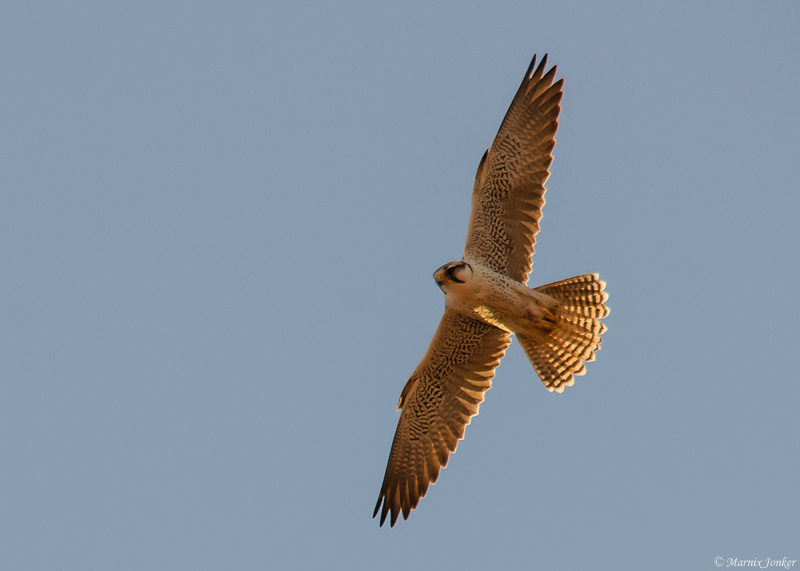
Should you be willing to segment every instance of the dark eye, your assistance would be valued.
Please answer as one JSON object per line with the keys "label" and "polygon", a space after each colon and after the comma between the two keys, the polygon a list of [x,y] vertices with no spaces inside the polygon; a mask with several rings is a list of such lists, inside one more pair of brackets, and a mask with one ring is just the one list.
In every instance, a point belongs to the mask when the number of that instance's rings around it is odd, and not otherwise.
{"label": "dark eye", "polygon": [[458,277],[464,269],[466,267],[462,264],[448,268],[447,273],[448,277],[453,281],[457,283],[465,283],[465,280]]}

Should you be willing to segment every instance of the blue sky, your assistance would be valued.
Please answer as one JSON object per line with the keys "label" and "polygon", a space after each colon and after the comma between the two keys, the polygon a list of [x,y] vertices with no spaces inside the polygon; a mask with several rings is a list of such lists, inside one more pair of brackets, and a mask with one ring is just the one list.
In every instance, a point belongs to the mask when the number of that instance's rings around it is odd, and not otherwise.
{"label": "blue sky", "polygon": [[[16,3],[1,7],[0,172],[0,490],[0,563],[7,569],[636,569],[713,569],[715,559],[800,559],[799,387],[796,356],[800,181],[800,7],[794,2],[544,3],[502,1],[423,3]],[[427,347],[444,305],[431,273],[463,252],[473,175],[534,53],[547,53],[567,82],[531,285],[595,271],[608,283],[610,315],[601,353],[575,385],[559,396],[545,391],[519,347],[512,345],[466,438],[410,520],[382,530],[371,517],[395,428],[398,393]]]}

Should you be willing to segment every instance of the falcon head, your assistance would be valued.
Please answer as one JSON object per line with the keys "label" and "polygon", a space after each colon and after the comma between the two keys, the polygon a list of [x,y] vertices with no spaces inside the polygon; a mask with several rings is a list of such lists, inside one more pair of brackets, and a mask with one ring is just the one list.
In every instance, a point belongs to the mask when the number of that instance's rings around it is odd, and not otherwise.
{"label": "falcon head", "polygon": [[470,280],[473,274],[471,266],[465,262],[461,261],[453,261],[442,266],[434,272],[433,276],[437,284],[441,289],[444,284],[451,283],[463,284]]}

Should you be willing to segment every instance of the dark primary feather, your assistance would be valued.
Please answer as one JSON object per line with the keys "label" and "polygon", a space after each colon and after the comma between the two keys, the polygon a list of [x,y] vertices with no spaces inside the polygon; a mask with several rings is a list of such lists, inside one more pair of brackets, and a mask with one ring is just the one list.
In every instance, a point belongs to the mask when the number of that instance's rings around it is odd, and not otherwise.
{"label": "dark primary feather", "polygon": [[464,257],[482,260],[495,270],[525,284],[532,266],[532,255],[544,204],[545,182],[549,176],[562,95],[563,78],[554,83],[556,66],[545,73],[547,58],[547,54],[534,71],[536,57],[532,62],[491,146],[480,163],[476,177],[472,200],[472,211]]}

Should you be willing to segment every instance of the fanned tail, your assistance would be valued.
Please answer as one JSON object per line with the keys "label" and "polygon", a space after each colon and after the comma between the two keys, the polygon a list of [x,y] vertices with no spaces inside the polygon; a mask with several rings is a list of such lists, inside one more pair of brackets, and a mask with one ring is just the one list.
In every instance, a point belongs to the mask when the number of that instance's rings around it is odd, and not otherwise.
{"label": "fanned tail", "polygon": [[607,316],[610,309],[603,304],[609,297],[604,291],[605,283],[595,274],[586,274],[534,288],[537,291],[546,294],[559,302],[555,326],[548,332],[538,332],[534,335],[516,333],[516,337],[525,351],[538,375],[548,390],[562,392],[564,387],[573,385],[575,375],[582,375],[586,372],[584,363],[594,361],[594,352],[599,350],[602,339],[600,335],[607,329],[599,320]]}

